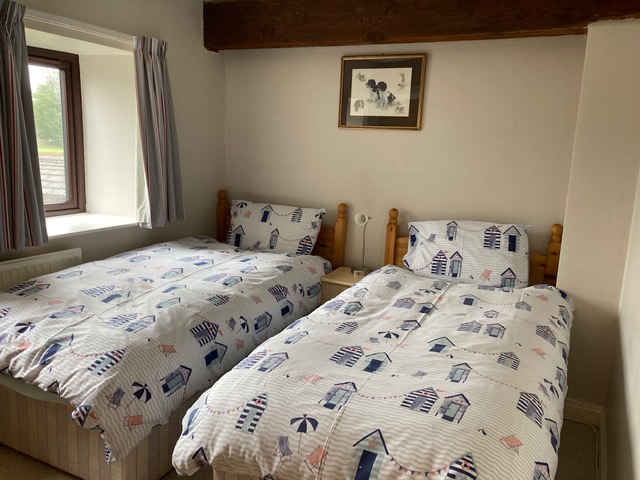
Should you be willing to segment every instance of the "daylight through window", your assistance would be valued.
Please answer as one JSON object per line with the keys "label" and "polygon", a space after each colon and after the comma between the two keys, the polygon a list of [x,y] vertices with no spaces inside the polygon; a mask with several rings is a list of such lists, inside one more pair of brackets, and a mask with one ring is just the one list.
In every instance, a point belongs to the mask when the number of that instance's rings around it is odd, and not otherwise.
{"label": "daylight through window", "polygon": [[84,212],[85,206],[83,135],[82,126],[82,112],[80,86],[79,59],[77,55],[58,51],[29,47],[29,70],[31,85],[44,202],[47,215],[55,215]]}

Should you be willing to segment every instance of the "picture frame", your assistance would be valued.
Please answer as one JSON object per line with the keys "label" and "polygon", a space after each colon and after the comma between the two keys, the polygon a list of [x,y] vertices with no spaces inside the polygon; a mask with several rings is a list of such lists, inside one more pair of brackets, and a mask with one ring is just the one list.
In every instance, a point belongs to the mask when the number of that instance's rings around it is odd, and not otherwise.
{"label": "picture frame", "polygon": [[339,114],[339,127],[348,128],[383,128],[421,130],[426,61],[426,54],[404,54],[400,55],[354,56],[342,56]]}

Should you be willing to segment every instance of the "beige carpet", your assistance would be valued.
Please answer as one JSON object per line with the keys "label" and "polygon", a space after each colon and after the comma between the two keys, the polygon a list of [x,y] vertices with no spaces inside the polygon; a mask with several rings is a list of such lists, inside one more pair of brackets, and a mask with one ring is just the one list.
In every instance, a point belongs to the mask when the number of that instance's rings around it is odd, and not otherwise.
{"label": "beige carpet", "polygon": [[[599,480],[597,474],[597,447],[598,437],[596,429],[590,426],[565,420],[562,430],[562,441],[559,453],[559,467],[555,480]],[[68,480],[76,478],[4,446],[0,444],[0,479],[33,480]],[[203,469],[190,478],[197,480],[211,479],[211,470]],[[175,480],[181,478],[173,471],[163,477],[163,480]]]}
{"label": "beige carpet", "polygon": [[599,438],[597,429],[591,426],[580,423],[565,420],[561,432],[561,445],[559,451],[559,465],[555,480],[599,480],[598,467],[598,462]]}

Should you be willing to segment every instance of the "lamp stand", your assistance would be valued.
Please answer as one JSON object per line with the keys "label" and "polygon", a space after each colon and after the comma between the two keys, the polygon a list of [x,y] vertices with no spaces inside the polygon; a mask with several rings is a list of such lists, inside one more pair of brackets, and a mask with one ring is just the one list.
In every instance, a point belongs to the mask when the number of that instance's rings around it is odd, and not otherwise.
{"label": "lamp stand", "polygon": [[372,268],[365,266],[359,266],[357,267],[353,267],[352,266],[351,271],[354,276],[365,276],[372,272]]}
{"label": "lamp stand", "polygon": [[354,267],[351,268],[351,271],[354,276],[365,276],[372,272],[372,268],[364,265],[365,247],[366,231],[366,227],[368,222],[368,218],[364,224],[362,242],[362,253],[360,266]]}

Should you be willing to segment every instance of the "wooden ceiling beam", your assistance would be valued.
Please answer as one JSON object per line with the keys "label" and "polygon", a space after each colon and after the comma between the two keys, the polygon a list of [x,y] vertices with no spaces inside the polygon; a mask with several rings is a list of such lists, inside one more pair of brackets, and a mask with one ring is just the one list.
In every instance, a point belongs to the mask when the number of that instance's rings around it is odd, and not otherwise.
{"label": "wooden ceiling beam", "polygon": [[211,0],[203,4],[204,36],[205,47],[211,50],[326,46],[444,41],[575,34],[585,33],[588,24],[599,20],[640,17],[640,0]]}

